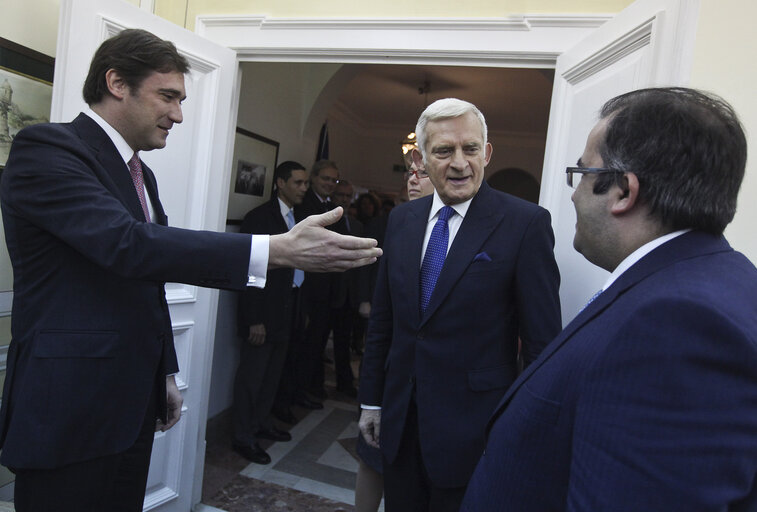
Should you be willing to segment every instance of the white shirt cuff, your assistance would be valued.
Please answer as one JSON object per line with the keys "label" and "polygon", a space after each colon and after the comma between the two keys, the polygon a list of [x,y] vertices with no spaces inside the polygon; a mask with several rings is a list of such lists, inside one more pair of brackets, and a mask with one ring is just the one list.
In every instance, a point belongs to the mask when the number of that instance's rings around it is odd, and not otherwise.
{"label": "white shirt cuff", "polygon": [[381,406],[377,406],[361,404],[361,409],[370,410],[381,410]]}
{"label": "white shirt cuff", "polygon": [[265,288],[266,282],[269,254],[269,235],[252,235],[248,273],[248,279],[247,286],[251,286],[259,288]]}

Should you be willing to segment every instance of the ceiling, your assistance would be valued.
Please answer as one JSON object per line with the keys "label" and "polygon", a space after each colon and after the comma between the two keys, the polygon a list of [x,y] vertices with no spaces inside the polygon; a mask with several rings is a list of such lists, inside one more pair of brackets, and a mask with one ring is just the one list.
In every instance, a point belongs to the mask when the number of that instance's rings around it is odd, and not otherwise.
{"label": "ceiling", "polygon": [[[536,134],[546,135],[552,89],[554,70],[544,69],[406,65],[367,65],[345,64],[355,68],[356,75],[347,85],[337,100],[340,109],[345,109],[366,125],[391,127],[400,125],[412,128],[426,104],[445,97],[456,97],[474,103],[484,114],[490,131]],[[419,92],[427,81],[429,86],[427,94]]]}

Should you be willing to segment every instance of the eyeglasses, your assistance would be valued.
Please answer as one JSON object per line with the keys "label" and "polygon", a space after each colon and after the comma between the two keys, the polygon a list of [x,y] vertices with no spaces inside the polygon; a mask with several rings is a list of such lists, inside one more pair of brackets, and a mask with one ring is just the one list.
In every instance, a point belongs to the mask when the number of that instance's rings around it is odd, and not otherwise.
{"label": "eyeglasses", "polygon": [[[572,166],[566,167],[566,177],[567,185],[572,188],[576,188],[580,182],[581,176],[585,174],[623,173],[619,171],[607,168],[591,168]],[[578,174],[579,178],[574,180],[574,174]]]}
{"label": "eyeglasses", "polygon": [[325,182],[329,182],[335,184],[339,183],[339,179],[334,177],[323,175],[318,175],[317,177],[321,180]]}
{"label": "eyeglasses", "polygon": [[411,179],[414,174],[417,179],[421,179],[428,178],[428,173],[424,170],[408,170],[405,174],[405,179],[407,180]]}

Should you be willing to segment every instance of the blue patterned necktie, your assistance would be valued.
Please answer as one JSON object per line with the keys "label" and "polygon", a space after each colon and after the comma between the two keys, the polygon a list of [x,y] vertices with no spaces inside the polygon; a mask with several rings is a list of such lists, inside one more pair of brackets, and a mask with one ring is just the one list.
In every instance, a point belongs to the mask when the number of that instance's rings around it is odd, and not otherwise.
{"label": "blue patterned necktie", "polygon": [[440,211],[438,219],[433,228],[430,237],[421,268],[420,275],[420,306],[422,314],[426,311],[433,291],[445,260],[447,251],[449,237],[448,220],[455,211],[449,206],[444,206]]}
{"label": "blue patterned necktie", "polygon": [[[293,284],[298,288],[301,286],[304,280],[304,274],[303,270],[299,269],[294,269],[294,273]],[[287,224],[289,231],[293,228],[295,224],[293,210],[290,209],[287,214]]]}

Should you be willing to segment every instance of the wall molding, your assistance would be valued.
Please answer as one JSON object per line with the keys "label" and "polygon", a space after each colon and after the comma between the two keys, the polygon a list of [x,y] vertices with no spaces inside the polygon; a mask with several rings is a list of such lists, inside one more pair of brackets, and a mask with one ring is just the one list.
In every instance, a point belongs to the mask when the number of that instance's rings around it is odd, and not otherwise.
{"label": "wall molding", "polygon": [[[430,63],[441,65],[475,65],[554,68],[556,57],[613,17],[609,14],[587,15],[526,15],[498,18],[277,18],[265,16],[197,16],[195,27],[196,33],[219,44],[236,50],[239,61],[297,61],[367,63],[402,63],[407,64]],[[449,37],[464,31],[466,37]]]}

